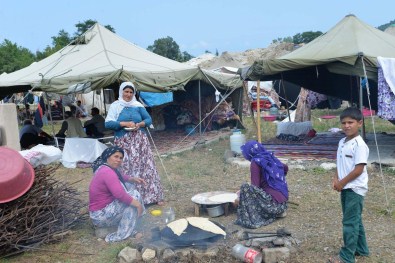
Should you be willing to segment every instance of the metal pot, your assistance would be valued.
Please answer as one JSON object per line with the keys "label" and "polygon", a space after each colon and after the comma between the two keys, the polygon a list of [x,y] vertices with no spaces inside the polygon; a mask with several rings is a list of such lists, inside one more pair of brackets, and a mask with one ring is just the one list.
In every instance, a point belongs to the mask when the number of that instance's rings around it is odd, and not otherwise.
{"label": "metal pot", "polygon": [[220,216],[224,214],[224,209],[222,205],[216,205],[214,206],[210,206],[212,207],[207,206],[206,208],[207,208],[208,215],[211,217],[216,217]]}

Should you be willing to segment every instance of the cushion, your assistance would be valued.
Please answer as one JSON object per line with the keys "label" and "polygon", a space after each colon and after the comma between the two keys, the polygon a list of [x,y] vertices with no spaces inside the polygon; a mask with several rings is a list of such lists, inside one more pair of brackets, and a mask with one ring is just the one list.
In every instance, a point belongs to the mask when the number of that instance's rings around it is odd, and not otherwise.
{"label": "cushion", "polygon": [[308,121],[304,122],[278,122],[277,125],[277,137],[281,134],[290,134],[296,136],[304,135],[308,134],[309,131],[313,129],[311,121]]}

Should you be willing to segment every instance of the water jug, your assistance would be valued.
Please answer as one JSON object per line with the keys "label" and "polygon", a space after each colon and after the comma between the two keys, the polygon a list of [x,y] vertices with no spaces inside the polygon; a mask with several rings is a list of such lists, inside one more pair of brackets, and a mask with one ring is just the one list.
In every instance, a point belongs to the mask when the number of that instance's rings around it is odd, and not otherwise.
{"label": "water jug", "polygon": [[241,151],[240,147],[245,144],[246,139],[244,134],[242,134],[240,130],[234,130],[232,135],[230,137],[230,146],[232,151],[240,154],[241,152]]}
{"label": "water jug", "polygon": [[251,248],[246,247],[240,244],[236,244],[232,249],[232,255],[241,260],[244,262],[251,263],[261,263],[262,261],[262,253],[259,252]]}

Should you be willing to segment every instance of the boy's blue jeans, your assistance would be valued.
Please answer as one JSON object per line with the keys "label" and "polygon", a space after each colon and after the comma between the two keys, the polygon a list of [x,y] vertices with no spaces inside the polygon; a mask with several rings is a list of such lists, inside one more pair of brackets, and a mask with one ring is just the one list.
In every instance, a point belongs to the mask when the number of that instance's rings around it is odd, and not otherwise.
{"label": "boy's blue jeans", "polygon": [[341,201],[343,217],[342,223],[343,225],[343,239],[344,245],[341,249],[339,255],[344,262],[349,263],[355,263],[355,255],[367,256],[369,255],[369,251],[366,240],[364,228],[362,221],[362,213],[363,207],[364,197],[356,193],[350,189],[345,189],[341,191]]}

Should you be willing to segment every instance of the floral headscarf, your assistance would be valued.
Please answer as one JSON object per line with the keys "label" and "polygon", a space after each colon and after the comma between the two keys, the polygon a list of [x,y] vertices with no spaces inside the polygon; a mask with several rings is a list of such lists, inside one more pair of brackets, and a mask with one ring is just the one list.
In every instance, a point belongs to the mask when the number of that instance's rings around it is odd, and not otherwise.
{"label": "floral headscarf", "polygon": [[288,171],[288,167],[285,165],[273,155],[273,153],[267,151],[262,144],[256,141],[252,140],[244,144],[241,148],[243,156],[248,160],[256,162],[261,168],[262,174],[270,187],[279,191],[288,199],[288,188],[287,183],[285,179],[286,172]]}

